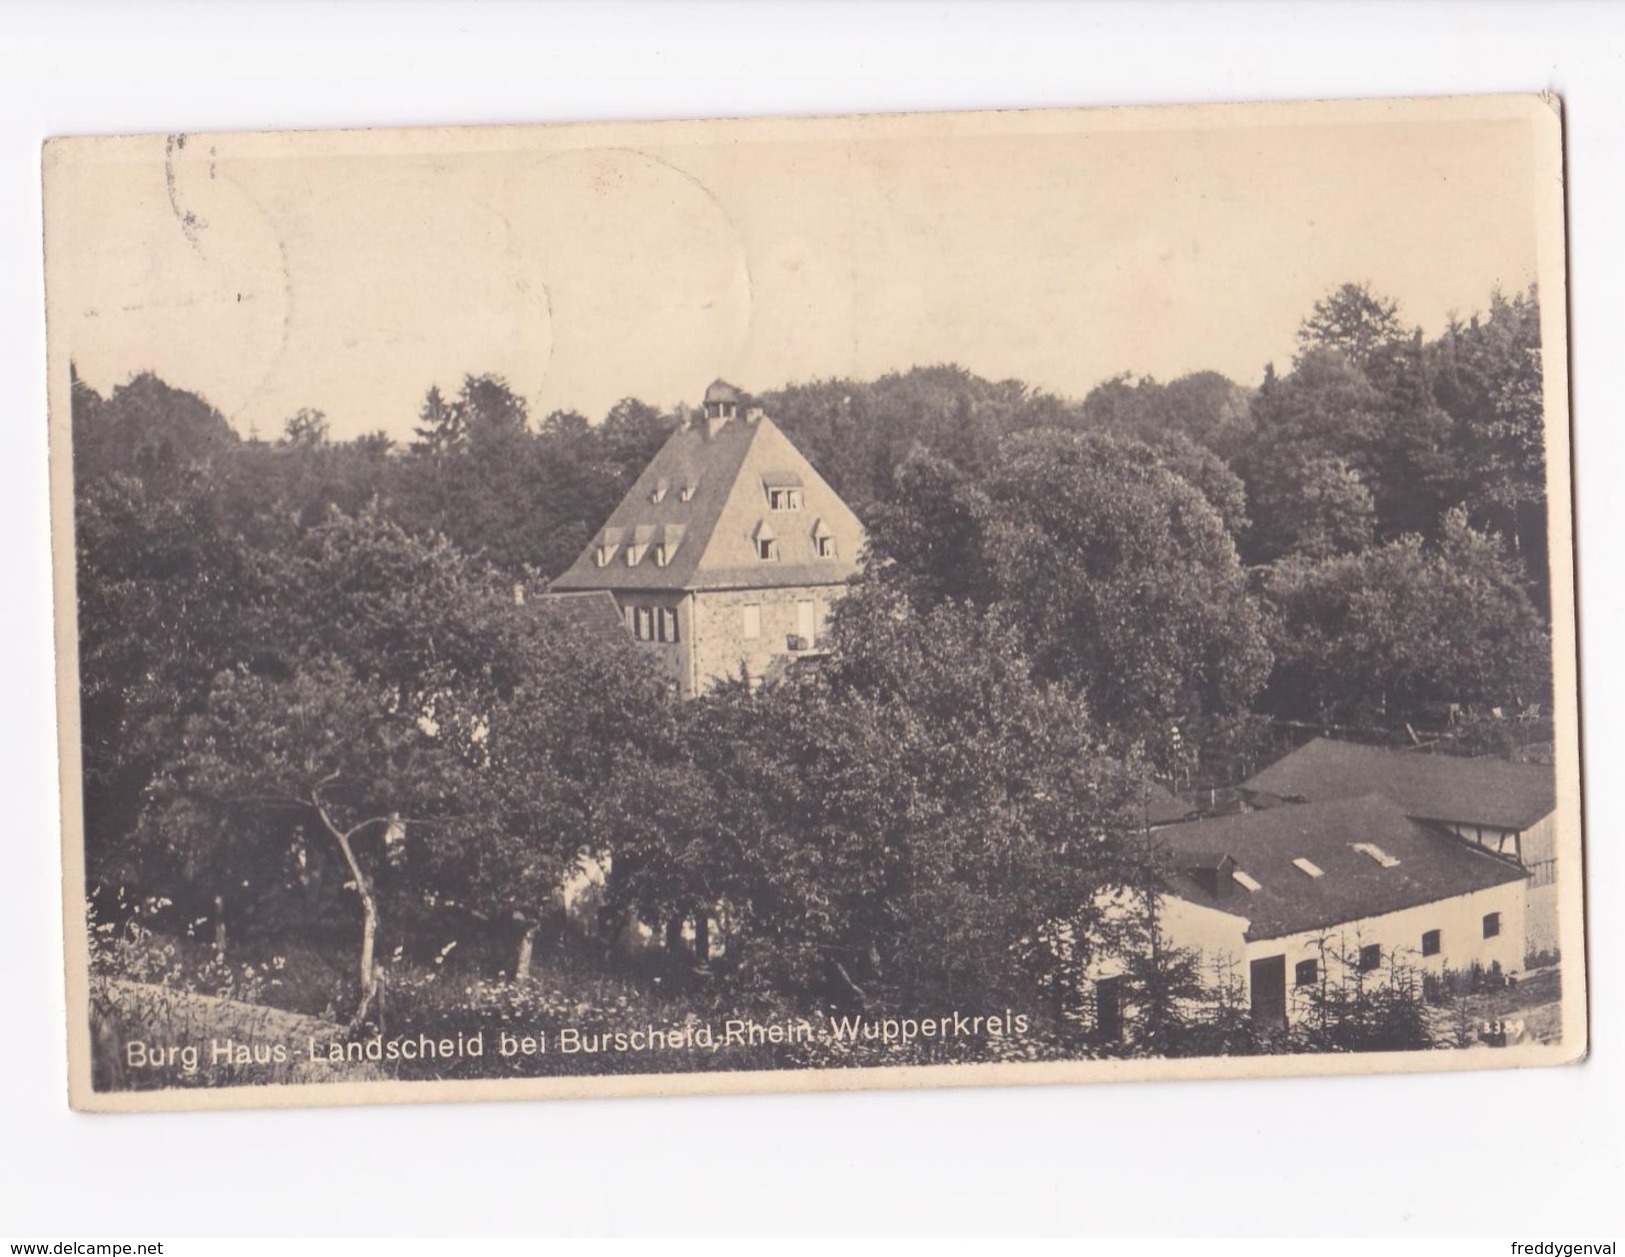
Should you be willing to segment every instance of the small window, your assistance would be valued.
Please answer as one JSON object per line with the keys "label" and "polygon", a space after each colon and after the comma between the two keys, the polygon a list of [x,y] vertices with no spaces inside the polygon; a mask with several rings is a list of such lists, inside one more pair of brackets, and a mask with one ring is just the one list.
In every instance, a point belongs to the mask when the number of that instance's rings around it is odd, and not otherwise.
{"label": "small window", "polygon": [[1378,863],[1382,868],[1392,868],[1398,866],[1400,861],[1382,848],[1373,843],[1365,842],[1357,842],[1352,844],[1352,849],[1367,856]]}
{"label": "small window", "polygon": [[1308,859],[1300,857],[1292,861],[1295,867],[1311,878],[1321,878],[1324,874],[1323,870]]}
{"label": "small window", "polygon": [[802,506],[802,492],[800,488],[781,487],[768,489],[769,506],[772,511],[793,511],[800,510]]}
{"label": "small window", "polygon": [[656,544],[654,548],[654,556],[657,567],[663,567],[667,566],[669,559],[669,554],[667,545],[663,542]]}
{"label": "small window", "polygon": [[837,557],[835,537],[829,536],[821,536],[816,539],[817,553],[819,558],[832,558]]}
{"label": "small window", "polygon": [[1483,937],[1487,939],[1496,937],[1500,934],[1501,920],[1499,912],[1493,912],[1483,916]]}
{"label": "small window", "polygon": [[1358,965],[1360,972],[1369,972],[1379,969],[1381,965],[1381,949],[1379,944],[1371,944],[1360,947]]}
{"label": "small window", "polygon": [[763,561],[775,561],[779,558],[778,544],[776,538],[762,537],[757,540],[757,550],[759,559]]}
{"label": "small window", "polygon": [[697,489],[697,482],[689,482],[684,484],[680,490],[680,500],[686,503],[692,499]]}
{"label": "small window", "polygon": [[1439,954],[1441,950],[1441,930],[1431,930],[1424,933],[1422,937],[1422,956],[1433,956]]}
{"label": "small window", "polygon": [[1312,986],[1316,984],[1319,976],[1318,961],[1314,959],[1297,962],[1295,969],[1295,985],[1299,987]]}
{"label": "small window", "polygon": [[748,604],[742,607],[742,636],[747,639],[755,639],[760,637],[762,629],[761,608],[760,604]]}
{"label": "small window", "polygon": [[1236,869],[1232,871],[1232,879],[1252,894],[1262,889],[1261,883],[1245,871]]}
{"label": "small window", "polygon": [[654,640],[654,621],[653,608],[641,606],[635,608],[634,635],[637,640],[644,641]]}
{"label": "small window", "polygon": [[658,608],[658,640],[664,643],[677,643],[679,639],[678,635],[677,612],[672,608]]}

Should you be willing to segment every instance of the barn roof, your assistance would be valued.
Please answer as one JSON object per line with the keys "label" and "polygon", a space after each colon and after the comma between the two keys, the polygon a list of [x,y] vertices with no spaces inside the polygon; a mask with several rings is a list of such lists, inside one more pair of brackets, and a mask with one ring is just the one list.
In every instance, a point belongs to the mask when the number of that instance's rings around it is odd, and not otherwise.
{"label": "barn roof", "polygon": [[1243,783],[1243,790],[1289,800],[1325,801],[1378,793],[1392,799],[1407,815],[1423,819],[1524,830],[1555,809],[1555,774],[1550,766],[1512,763],[1495,757],[1472,758],[1394,750],[1323,738],[1308,743]]}
{"label": "barn roof", "polygon": [[1198,810],[1193,804],[1182,799],[1155,781],[1146,781],[1142,786],[1145,796],[1145,810],[1147,823],[1152,826],[1164,825],[1184,821],[1196,815]]}
{"label": "barn roof", "polygon": [[[1180,898],[1248,920],[1247,939],[1273,938],[1353,922],[1522,880],[1526,873],[1514,863],[1410,817],[1381,795],[1290,806],[1174,825],[1152,836],[1169,869],[1165,875],[1168,892]],[[1215,883],[1210,874],[1226,854],[1235,861],[1237,872],[1228,883]]]}
{"label": "barn roof", "polygon": [[[576,561],[552,583],[555,590],[676,591],[733,588],[770,588],[844,583],[856,574],[866,535],[858,518],[771,420],[760,414],[729,419],[712,431],[704,420],[685,424],[671,435]],[[635,547],[639,528],[666,527],[665,563]],[[768,487],[798,487],[802,498],[799,510],[770,510]],[[776,541],[777,557],[760,560],[756,541],[764,534]],[[821,555],[817,533],[834,537],[833,555]]]}

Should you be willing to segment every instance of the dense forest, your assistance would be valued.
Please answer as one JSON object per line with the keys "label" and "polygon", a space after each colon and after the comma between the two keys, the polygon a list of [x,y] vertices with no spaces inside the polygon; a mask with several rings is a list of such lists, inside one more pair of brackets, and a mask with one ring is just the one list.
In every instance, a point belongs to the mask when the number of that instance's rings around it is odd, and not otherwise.
{"label": "dense forest", "polygon": [[[731,1007],[1028,1008],[1062,1050],[1076,1052],[1077,975],[1105,933],[1101,893],[1154,881],[1137,816],[1145,782],[1220,791],[1304,729],[1474,753],[1536,754],[1549,735],[1550,647],[1541,369],[1537,294],[1492,295],[1488,310],[1428,340],[1391,302],[1353,283],[1327,295],[1302,321],[1295,359],[1245,385],[1215,375],[1107,380],[1079,401],[944,364],[878,378],[798,383],[754,396],[870,528],[867,571],[833,616],[829,659],[777,687],[727,686],[680,705],[627,642],[597,638],[530,597],[572,561],[685,412],[625,399],[598,420],[562,411],[537,418],[500,377],[470,374],[454,396],[429,388],[407,444],[380,434],[335,441],[321,412],[300,411],[274,440],[243,437],[205,400],[141,373],[102,396],[74,378],[73,409],[86,847],[98,966],[339,1019],[468,1015],[479,1000],[571,1000],[607,1009],[670,999]],[[1165,959],[1144,977],[1145,1050],[1220,1050],[1245,1016],[1219,1008],[1202,1038],[1168,1011],[1183,976]],[[585,853],[609,856],[595,946],[562,930],[556,892]],[[1403,1015],[1375,1005],[1327,1017],[1327,1043],[1348,1047],[1368,1019]],[[636,964],[609,955],[636,922],[655,927],[654,945]],[[461,973],[458,1000],[433,992],[436,980]]]}

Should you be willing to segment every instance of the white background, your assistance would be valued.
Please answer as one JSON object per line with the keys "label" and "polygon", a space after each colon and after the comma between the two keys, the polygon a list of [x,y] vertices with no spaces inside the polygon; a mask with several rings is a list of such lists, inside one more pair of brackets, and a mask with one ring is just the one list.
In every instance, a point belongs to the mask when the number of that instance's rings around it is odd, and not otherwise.
{"label": "white background", "polygon": [[[1621,615],[1622,289],[1625,285],[1625,10],[1580,5],[918,5],[883,6],[297,5],[33,6],[0,10],[0,534],[3,712],[0,727],[0,797],[6,805],[1,876],[0,1235],[32,1239],[253,1234],[473,1234],[709,1232],[1078,1232],[1088,1234],[1479,1234],[1536,1239],[1619,1234],[1625,1173],[1620,1010],[1622,800],[1610,722],[1625,695],[1615,631]],[[48,134],[577,120],[1542,90],[1560,92],[1567,106],[1571,292],[1587,769],[1594,1056],[1580,1067],[1519,1073],[1001,1090],[91,1117],[66,1110],[48,537],[38,152]]]}

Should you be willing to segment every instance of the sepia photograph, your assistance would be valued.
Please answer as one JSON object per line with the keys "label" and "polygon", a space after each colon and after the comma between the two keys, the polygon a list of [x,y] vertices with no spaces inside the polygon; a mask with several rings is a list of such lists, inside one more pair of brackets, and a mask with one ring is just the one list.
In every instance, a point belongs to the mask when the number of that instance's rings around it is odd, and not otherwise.
{"label": "sepia photograph", "polygon": [[1562,109],[1551,96],[523,126],[66,137],[45,145],[43,183],[70,1093],[76,1109],[121,1110],[1465,1070],[1575,1063],[1589,1050],[1568,394]]}

